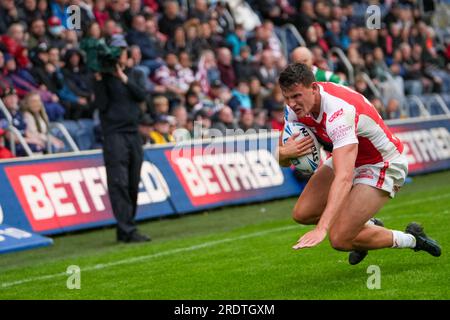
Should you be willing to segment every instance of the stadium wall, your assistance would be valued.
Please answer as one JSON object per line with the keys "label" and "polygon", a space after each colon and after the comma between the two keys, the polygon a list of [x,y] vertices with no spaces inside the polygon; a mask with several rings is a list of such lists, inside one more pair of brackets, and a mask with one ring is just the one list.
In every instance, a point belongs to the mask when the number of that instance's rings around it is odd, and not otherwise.
{"label": "stadium wall", "polygon": [[[278,142],[278,134],[265,135],[245,135],[205,141],[196,141],[183,144],[145,147],[142,169],[137,218],[139,220],[191,212],[231,205],[264,201],[298,195],[304,187],[293,175],[289,168],[280,168],[273,153]],[[106,175],[101,151],[97,150],[76,155],[71,154],[47,156],[33,159],[20,159],[12,161],[0,161],[0,222],[27,231],[47,235],[114,224],[106,187]],[[405,152],[410,163],[410,175],[414,175],[450,169],[450,116],[437,116],[418,120],[410,119],[387,122],[392,130],[405,144]]]}

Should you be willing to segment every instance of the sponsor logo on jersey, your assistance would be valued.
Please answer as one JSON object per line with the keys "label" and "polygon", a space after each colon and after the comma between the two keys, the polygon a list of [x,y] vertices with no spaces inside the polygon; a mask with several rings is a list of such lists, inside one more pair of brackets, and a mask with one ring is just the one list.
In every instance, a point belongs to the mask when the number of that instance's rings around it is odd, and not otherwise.
{"label": "sponsor logo on jersey", "polygon": [[340,109],[331,115],[331,116],[328,121],[329,122],[331,123],[332,122],[337,118],[343,114],[343,108]]}
{"label": "sponsor logo on jersey", "polygon": [[345,137],[349,134],[349,132],[353,130],[353,126],[349,125],[341,125],[335,128],[334,128],[330,135],[331,139],[334,141],[339,140]]}

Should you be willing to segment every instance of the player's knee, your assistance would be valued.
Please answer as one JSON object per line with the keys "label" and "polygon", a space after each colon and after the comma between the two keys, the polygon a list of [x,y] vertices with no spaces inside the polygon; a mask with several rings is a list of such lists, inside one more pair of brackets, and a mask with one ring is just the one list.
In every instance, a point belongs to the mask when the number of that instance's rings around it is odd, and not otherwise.
{"label": "player's knee", "polygon": [[299,210],[296,210],[294,209],[292,214],[293,220],[300,224],[306,225],[313,224],[311,217],[304,212]]}
{"label": "player's knee", "polygon": [[329,237],[330,242],[332,247],[336,250],[343,251],[348,251],[352,250],[352,242],[348,238],[343,236],[342,234],[335,232],[330,232]]}

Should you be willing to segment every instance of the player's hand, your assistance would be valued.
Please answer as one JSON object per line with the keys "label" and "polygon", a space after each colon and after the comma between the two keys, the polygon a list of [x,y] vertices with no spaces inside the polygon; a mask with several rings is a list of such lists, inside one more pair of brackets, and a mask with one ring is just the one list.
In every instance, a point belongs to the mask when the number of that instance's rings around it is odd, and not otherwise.
{"label": "player's hand", "polygon": [[128,81],[128,77],[125,73],[122,68],[119,64],[116,64],[116,74],[121,80],[125,85]]}
{"label": "player's hand", "polygon": [[301,133],[297,132],[288,139],[283,146],[280,146],[280,153],[282,153],[282,157],[286,159],[287,158],[296,158],[308,154],[312,152],[312,148],[314,145],[314,141],[311,136],[303,138],[299,140],[295,140]]}
{"label": "player's hand", "polygon": [[316,226],[316,228],[311,231],[310,231],[305,234],[298,240],[297,244],[293,246],[293,249],[297,250],[298,249],[314,247],[315,246],[322,242],[325,238],[327,233],[326,229],[318,228]]}

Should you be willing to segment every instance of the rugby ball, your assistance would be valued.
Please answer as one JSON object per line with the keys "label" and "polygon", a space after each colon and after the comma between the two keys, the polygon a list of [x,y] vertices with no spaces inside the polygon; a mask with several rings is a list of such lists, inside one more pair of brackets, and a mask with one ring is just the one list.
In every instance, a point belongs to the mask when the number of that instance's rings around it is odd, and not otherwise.
{"label": "rugby ball", "polygon": [[286,122],[282,136],[282,142],[283,144],[293,135],[298,132],[301,134],[295,140],[300,140],[306,137],[311,136],[314,141],[314,145],[312,148],[312,153],[296,158],[290,159],[292,165],[304,175],[309,175],[313,174],[318,167],[320,163],[320,145],[314,134],[311,130],[301,123],[297,122]]}

